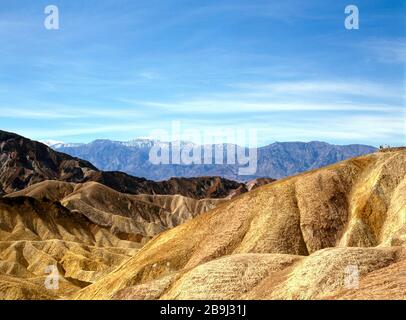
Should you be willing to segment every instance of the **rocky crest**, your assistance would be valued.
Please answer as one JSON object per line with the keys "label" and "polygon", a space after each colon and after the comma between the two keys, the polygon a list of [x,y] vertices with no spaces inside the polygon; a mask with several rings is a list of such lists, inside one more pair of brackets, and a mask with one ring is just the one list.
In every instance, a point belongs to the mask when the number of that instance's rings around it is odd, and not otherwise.
{"label": "rocky crest", "polygon": [[128,175],[122,172],[114,171],[105,172],[99,170],[89,162],[71,156],[54,150],[42,143],[30,140],[16,134],[0,131],[0,194],[18,191],[39,182],[46,180],[54,180],[79,183],[94,181],[105,185],[121,193],[138,194],[150,194],[173,195],[177,194],[197,199],[212,198],[225,198],[238,190],[237,194],[248,191],[245,184],[218,177],[172,178],[167,181],[153,181]]}
{"label": "rocky crest", "polygon": [[6,193],[12,192],[23,189],[28,186],[46,180],[57,180],[71,182],[80,182],[85,178],[86,174],[97,169],[92,164],[88,162],[62,153],[56,152],[47,146],[39,142],[30,140],[16,134],[0,131],[0,188]]}

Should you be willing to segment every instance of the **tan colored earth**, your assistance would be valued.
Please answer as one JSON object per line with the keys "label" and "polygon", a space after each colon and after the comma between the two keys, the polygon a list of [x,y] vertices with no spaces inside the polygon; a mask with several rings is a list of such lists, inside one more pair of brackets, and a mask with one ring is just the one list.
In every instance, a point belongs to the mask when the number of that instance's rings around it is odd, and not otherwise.
{"label": "tan colored earth", "polygon": [[[265,185],[221,203],[199,203],[175,196],[131,196],[122,194],[95,183],[54,185],[35,190],[26,190],[2,199],[0,203],[0,298],[9,299],[406,299],[405,277],[406,245],[406,149],[390,150],[352,159]],[[54,262],[64,277],[58,290],[44,289],[44,267]],[[140,234],[145,242],[137,241],[135,234]],[[185,214],[187,208],[204,208],[194,209]],[[160,222],[161,229],[156,227],[156,222]],[[173,228],[174,222],[182,223]],[[44,196],[52,199],[44,201]]]}
{"label": "tan colored earth", "polygon": [[[95,182],[78,184],[51,180],[47,180],[0,198],[0,299],[44,299],[67,298],[79,289],[88,285],[110,272],[133,255],[149,240],[155,235],[211,209],[224,199],[206,199],[198,200],[178,195],[130,195],[121,193]],[[61,276],[61,286],[57,291],[44,289],[44,282],[47,275],[44,270],[49,266],[56,266]]]}

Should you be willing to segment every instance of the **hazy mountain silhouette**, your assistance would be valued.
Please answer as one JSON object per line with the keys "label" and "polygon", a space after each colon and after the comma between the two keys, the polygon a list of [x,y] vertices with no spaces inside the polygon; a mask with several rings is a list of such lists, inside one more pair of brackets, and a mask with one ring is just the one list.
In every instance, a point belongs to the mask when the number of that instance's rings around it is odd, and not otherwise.
{"label": "hazy mountain silhouette", "polygon": [[117,171],[122,171],[132,175],[154,180],[162,180],[177,177],[219,176],[230,179],[244,181],[261,177],[281,178],[341,161],[350,158],[374,152],[377,149],[371,146],[356,144],[340,146],[316,141],[306,143],[302,142],[278,142],[258,148],[258,161],[256,174],[248,176],[238,176],[239,165],[224,164],[220,165],[211,164],[197,165],[181,165],[177,164],[155,165],[149,161],[149,151],[155,142],[151,140],[140,139],[127,142],[123,142],[107,140],[96,140],[87,144],[64,144],[60,143],[51,145],[54,149],[89,161],[102,170]]}

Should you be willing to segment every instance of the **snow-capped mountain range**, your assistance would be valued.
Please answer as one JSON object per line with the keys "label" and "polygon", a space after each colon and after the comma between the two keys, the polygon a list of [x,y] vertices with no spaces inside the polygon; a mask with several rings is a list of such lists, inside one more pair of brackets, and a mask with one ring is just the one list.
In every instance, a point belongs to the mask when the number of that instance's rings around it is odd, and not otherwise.
{"label": "snow-capped mountain range", "polygon": [[[145,139],[136,139],[128,141],[113,141],[105,139],[100,139],[89,143],[66,143],[51,140],[41,141],[55,150],[89,161],[101,170],[112,171],[121,171],[132,175],[154,180],[162,180],[174,177],[215,176],[220,176],[230,179],[243,181],[260,177],[281,178],[334,163],[342,160],[376,151],[376,147],[356,144],[339,146],[317,141],[309,142],[277,142],[257,149],[257,170],[254,175],[246,176],[238,176],[238,164],[220,164],[194,164],[190,165],[176,164],[154,165],[149,160],[149,151],[156,144],[169,146],[171,143]],[[191,142],[180,142],[180,147],[191,146]]]}

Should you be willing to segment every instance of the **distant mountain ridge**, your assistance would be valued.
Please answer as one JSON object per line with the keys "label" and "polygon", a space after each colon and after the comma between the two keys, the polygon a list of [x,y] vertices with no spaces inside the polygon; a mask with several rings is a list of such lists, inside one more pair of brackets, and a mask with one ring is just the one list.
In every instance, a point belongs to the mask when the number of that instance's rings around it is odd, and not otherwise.
{"label": "distant mountain ridge", "polygon": [[145,139],[137,139],[126,142],[105,140],[96,140],[86,144],[54,144],[49,145],[54,149],[89,161],[102,170],[115,171],[120,171],[133,175],[153,180],[164,180],[175,177],[220,176],[229,179],[243,181],[264,177],[281,178],[321,167],[354,157],[375,152],[376,148],[371,146],[356,144],[339,146],[317,141],[307,142],[277,142],[257,149],[258,155],[257,171],[255,175],[245,176],[238,175],[239,165],[227,164],[218,165],[214,164],[192,165],[181,165],[177,164],[155,165],[149,161],[149,152],[152,146],[161,142]]}

